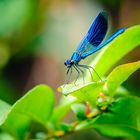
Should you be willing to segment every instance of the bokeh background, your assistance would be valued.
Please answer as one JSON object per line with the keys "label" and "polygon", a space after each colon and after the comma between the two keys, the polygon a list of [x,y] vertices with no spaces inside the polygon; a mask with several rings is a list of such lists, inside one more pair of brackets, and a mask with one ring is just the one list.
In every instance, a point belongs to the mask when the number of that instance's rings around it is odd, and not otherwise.
{"label": "bokeh background", "polygon": [[[107,10],[110,16],[110,21],[108,36],[115,32],[118,28],[123,27],[127,28],[136,24],[140,24],[140,0],[68,0],[0,0],[0,98],[8,103],[12,104],[18,99],[27,91],[36,85],[41,83],[50,85],[56,93],[56,99],[59,100],[60,95],[57,91],[57,87],[63,84],[65,77],[66,69],[64,65],[64,60],[70,58],[72,53],[87,31],[92,22],[96,16],[102,9]],[[123,85],[127,89],[134,95],[139,96],[140,86],[140,71],[138,71],[130,77]],[[65,137],[65,139],[92,139],[96,140],[100,139],[107,140],[111,140],[100,136],[91,130],[91,131],[84,132],[70,136]],[[137,48],[120,61],[118,64],[135,61],[140,59],[140,48]],[[97,54],[89,57],[84,63],[88,64],[91,61],[93,61]]]}

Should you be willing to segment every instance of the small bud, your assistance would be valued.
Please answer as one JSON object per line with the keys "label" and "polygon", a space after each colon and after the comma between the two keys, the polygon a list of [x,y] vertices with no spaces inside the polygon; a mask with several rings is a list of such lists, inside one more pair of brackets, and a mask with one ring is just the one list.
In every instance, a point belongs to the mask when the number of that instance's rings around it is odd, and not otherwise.
{"label": "small bud", "polygon": [[60,137],[64,135],[65,133],[65,132],[61,130],[59,131],[55,131],[55,136]]}
{"label": "small bud", "polygon": [[88,114],[87,113],[87,118],[92,118],[98,115],[99,113],[100,115],[100,111],[98,110],[91,112]]}
{"label": "small bud", "polygon": [[100,92],[99,96],[101,97],[105,97],[104,93]]}
{"label": "small bud", "polygon": [[90,105],[87,101],[86,106],[86,115],[90,113]]}
{"label": "small bud", "polygon": [[107,106],[102,106],[104,107],[99,108],[104,111],[107,110]]}

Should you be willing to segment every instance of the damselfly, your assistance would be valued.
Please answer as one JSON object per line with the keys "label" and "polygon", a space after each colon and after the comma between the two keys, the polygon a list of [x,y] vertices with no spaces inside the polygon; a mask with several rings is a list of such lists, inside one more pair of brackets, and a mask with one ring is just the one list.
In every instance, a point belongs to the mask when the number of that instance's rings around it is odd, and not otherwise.
{"label": "damselfly", "polygon": [[88,31],[87,33],[79,45],[76,50],[72,55],[71,59],[64,62],[65,66],[67,66],[68,70],[67,71],[67,75],[70,71],[70,75],[67,82],[68,83],[70,77],[72,72],[72,68],[73,68],[77,71],[78,75],[76,81],[75,79],[75,84],[80,74],[81,72],[83,76],[83,82],[84,80],[84,72],[82,68],[88,69],[92,77],[92,74],[90,70],[90,67],[96,73],[100,80],[101,80],[101,78],[94,68],[90,66],[84,65],[79,64],[79,62],[83,59],[84,59],[88,56],[96,52],[109,43],[119,35],[123,33],[126,30],[123,28],[119,29],[119,30],[106,40],[105,42],[101,43],[103,40],[107,32],[108,26],[108,15],[105,11],[101,11],[95,19]]}

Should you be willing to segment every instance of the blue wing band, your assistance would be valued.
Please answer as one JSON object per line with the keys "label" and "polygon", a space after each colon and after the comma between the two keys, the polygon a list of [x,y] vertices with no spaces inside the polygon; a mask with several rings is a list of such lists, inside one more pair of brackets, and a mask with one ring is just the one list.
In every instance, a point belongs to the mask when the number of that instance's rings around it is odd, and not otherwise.
{"label": "blue wing band", "polygon": [[[86,35],[79,45],[79,46],[76,51],[77,52],[82,55],[83,54],[87,52],[91,51],[95,48],[93,47],[99,47],[97,46],[101,43],[105,36],[107,31],[108,25],[108,18],[107,13],[103,11],[102,13],[101,11],[94,21],[91,26]],[[88,45],[91,44],[90,46]]]}
{"label": "blue wing band", "polygon": [[107,31],[108,25],[108,17],[107,13],[103,11],[104,12],[100,12],[98,16],[97,16],[95,20],[91,26],[87,34],[87,38],[88,42],[94,46],[97,46],[101,43],[105,36]]}

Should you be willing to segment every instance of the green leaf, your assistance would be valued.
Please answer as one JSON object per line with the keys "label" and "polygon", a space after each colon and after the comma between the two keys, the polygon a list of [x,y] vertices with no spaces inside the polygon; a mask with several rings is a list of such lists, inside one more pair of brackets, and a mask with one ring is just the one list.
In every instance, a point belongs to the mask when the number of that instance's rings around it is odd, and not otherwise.
{"label": "green leaf", "polygon": [[108,108],[108,112],[103,113],[99,116],[94,119],[81,123],[78,127],[77,125],[76,130],[86,129],[90,128],[94,128],[102,134],[106,136],[115,137],[132,137],[138,140],[140,139],[140,114],[139,110],[140,106],[140,98],[136,97],[130,97],[132,96],[128,97],[127,97],[119,99],[118,101],[113,104]]}
{"label": "green leaf", "polygon": [[[121,86],[119,87],[114,91],[114,95],[116,95],[116,97],[125,97],[129,95],[130,94],[128,90]],[[107,95],[106,92],[105,94]],[[107,90],[107,92],[108,92],[108,91]]]}
{"label": "green leaf", "polygon": [[62,122],[62,120],[70,110],[71,109],[71,105],[77,102],[77,99],[71,96],[66,96],[68,97],[62,97],[60,104],[56,107],[54,108],[53,113],[51,119],[50,119],[53,124],[53,125],[57,125],[61,120]]}
{"label": "green leaf", "polygon": [[5,120],[3,124],[3,128],[10,133],[20,140],[24,139],[25,135],[31,124],[31,123],[33,120],[39,122],[44,125],[46,124],[50,117],[51,116],[54,104],[54,95],[52,90],[47,86],[43,85],[39,85],[31,90],[14,104],[11,109]]}
{"label": "green leaf", "polygon": [[87,118],[86,115],[86,106],[83,104],[75,104],[71,106],[72,111],[75,113],[79,120],[82,120]]}
{"label": "green leaf", "polygon": [[4,133],[0,133],[0,140],[15,140],[13,137],[8,134],[3,132]]}
{"label": "green leaf", "polygon": [[61,123],[60,125],[60,129],[65,132],[68,133],[74,128],[74,125],[73,124]]}
{"label": "green leaf", "polygon": [[5,102],[1,100],[0,101],[0,125],[3,123],[7,116],[7,115],[9,112],[11,108],[11,106]]}
{"label": "green leaf", "polygon": [[127,80],[130,75],[140,68],[140,61],[138,61],[136,62],[130,63],[121,65],[117,67],[111,72],[107,78],[107,79],[106,85],[108,90],[112,95],[114,91],[126,80]]}
{"label": "green leaf", "polygon": [[65,87],[63,86],[60,87],[59,90],[60,91],[65,95],[69,95],[69,94],[75,97],[80,101],[83,101],[88,102],[93,105],[95,105],[96,101],[97,98],[103,87],[104,83],[104,81],[96,83],[95,82],[91,82],[87,84],[81,84],[76,86],[73,84],[66,85]]}
{"label": "green leaf", "polygon": [[[90,65],[96,70],[101,77],[105,76],[105,75],[112,67],[115,63],[116,63],[127,54],[139,45],[140,45],[140,25],[138,25],[127,29],[124,33],[120,35],[110,43],[104,47],[97,57],[96,58]],[[89,72],[87,71],[86,79],[89,80],[91,80],[91,76],[89,76]],[[95,80],[98,79],[97,75],[94,73],[93,72],[93,76]]]}

